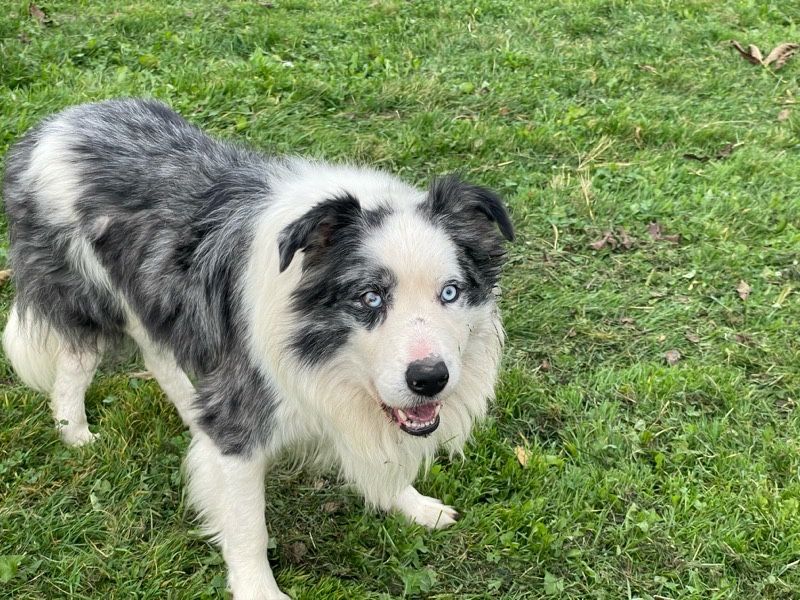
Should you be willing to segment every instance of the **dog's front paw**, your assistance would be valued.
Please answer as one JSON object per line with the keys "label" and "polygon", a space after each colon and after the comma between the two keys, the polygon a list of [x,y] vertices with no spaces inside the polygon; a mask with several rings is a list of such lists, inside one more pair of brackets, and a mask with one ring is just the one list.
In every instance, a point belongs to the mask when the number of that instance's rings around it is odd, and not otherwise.
{"label": "dog's front paw", "polygon": [[264,589],[256,590],[242,590],[238,591],[232,590],[233,600],[292,600],[292,598],[279,590],[276,586],[275,586]]}
{"label": "dog's front paw", "polygon": [[[268,564],[264,553],[263,558],[252,560],[247,558],[243,560],[235,555],[232,560],[230,555],[226,557],[229,567],[229,586],[234,600],[293,600],[290,596],[280,590]],[[236,568],[230,569],[231,564],[236,564]],[[237,546],[240,551],[242,546]],[[239,563],[235,562],[238,557]]]}
{"label": "dog's front paw", "polygon": [[451,507],[444,504],[438,499],[422,495],[414,487],[409,486],[395,499],[394,508],[416,523],[432,529],[442,529],[455,523],[458,518],[458,513]]}
{"label": "dog's front paw", "polygon": [[292,600],[291,597],[277,590],[275,591],[269,591],[264,594],[252,595],[241,594],[237,595],[233,594],[233,600]]}

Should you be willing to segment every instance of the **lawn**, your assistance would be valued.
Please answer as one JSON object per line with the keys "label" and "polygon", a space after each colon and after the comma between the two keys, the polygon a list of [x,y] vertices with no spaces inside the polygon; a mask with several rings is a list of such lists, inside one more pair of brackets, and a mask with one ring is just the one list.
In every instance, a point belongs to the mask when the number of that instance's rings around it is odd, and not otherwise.
{"label": "lawn", "polygon": [[[0,6],[0,153],[38,119],[69,104],[117,96],[154,95],[219,136],[245,139],[260,148],[373,164],[422,185],[434,174],[457,170],[504,193],[519,231],[503,281],[502,307],[509,340],[496,402],[460,461],[442,458],[420,482],[420,490],[459,507],[465,516],[453,529],[431,533],[392,515],[369,514],[355,495],[324,475],[282,472],[269,479],[267,519],[277,545],[270,555],[280,587],[298,599],[580,599],[799,598],[800,588],[800,55],[778,70],[745,61],[728,41],[757,44],[765,54],[780,42],[800,42],[800,3],[790,1],[548,0],[228,1],[42,1],[42,14],[15,0]],[[0,598],[220,598],[226,589],[221,555],[199,535],[185,503],[180,465],[189,438],[158,388],[125,356],[99,374],[86,399],[91,424],[103,437],[90,448],[67,449],[56,439],[44,397],[24,389],[0,360]],[[13,292],[7,282],[0,292],[3,321]]]}

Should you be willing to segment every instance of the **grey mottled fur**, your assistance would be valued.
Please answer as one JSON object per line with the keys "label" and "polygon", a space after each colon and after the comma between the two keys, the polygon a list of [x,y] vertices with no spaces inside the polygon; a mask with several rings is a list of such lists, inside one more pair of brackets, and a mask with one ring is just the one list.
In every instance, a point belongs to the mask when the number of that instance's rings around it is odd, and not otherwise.
{"label": "grey mottled fur", "polygon": [[20,314],[28,313],[48,324],[77,348],[112,343],[124,333],[125,313],[115,294],[93,283],[72,267],[68,255],[70,243],[81,232],[88,238],[115,288],[119,289],[152,338],[173,350],[180,365],[199,379],[197,403],[201,408],[201,424],[226,452],[242,452],[267,436],[273,393],[258,372],[243,355],[239,295],[236,288],[249,249],[253,219],[269,200],[270,159],[229,143],[214,140],[163,105],[152,101],[124,100],[74,107],[53,118],[79,132],[69,143],[83,192],[77,205],[78,223],[54,224],[40,213],[30,191],[20,185],[20,176],[28,167],[32,151],[50,119],[31,131],[8,153],[4,186],[5,208],[9,218],[10,254]]}

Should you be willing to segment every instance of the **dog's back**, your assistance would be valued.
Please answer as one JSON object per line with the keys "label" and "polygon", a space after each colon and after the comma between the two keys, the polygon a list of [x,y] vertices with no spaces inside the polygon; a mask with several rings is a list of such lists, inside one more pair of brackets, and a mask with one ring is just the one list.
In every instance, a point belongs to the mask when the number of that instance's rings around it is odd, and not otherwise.
{"label": "dog's back", "polygon": [[[156,339],[179,350],[179,360],[199,373],[209,369],[227,342],[224,332],[232,324],[220,321],[222,303],[230,302],[230,286],[242,262],[206,261],[209,256],[235,258],[237,253],[223,250],[246,246],[254,212],[268,200],[268,160],[254,153],[209,137],[163,105],[154,101],[124,100],[77,106],[44,122],[13,147],[8,156],[4,192],[11,239],[10,256],[17,290],[16,313],[24,318],[31,313],[54,329],[59,337],[77,347],[105,345],[122,334],[126,325],[126,308],[120,300],[120,290]],[[190,329],[192,336],[180,335]]]}

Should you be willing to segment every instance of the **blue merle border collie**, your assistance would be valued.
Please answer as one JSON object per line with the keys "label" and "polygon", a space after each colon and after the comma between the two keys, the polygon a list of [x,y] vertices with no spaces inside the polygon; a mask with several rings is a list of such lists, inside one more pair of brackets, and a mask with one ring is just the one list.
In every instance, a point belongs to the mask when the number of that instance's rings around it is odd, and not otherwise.
{"label": "blue merle border collie", "polygon": [[127,336],[140,348],[145,363],[193,434],[185,463],[190,501],[223,553],[234,599],[288,598],[278,588],[267,561],[264,480],[267,469],[285,452],[312,457],[338,469],[343,479],[360,491],[369,506],[400,512],[414,522],[434,529],[451,525],[458,515],[450,506],[419,493],[411,483],[440,448],[458,453],[492,397],[504,339],[497,308],[498,279],[504,258],[503,239],[513,239],[512,224],[497,194],[452,176],[436,179],[428,190],[416,189],[383,172],[292,157],[272,157],[212,138],[157,101],[113,100],[70,108],[38,124],[8,153],[4,186],[16,296],[3,337],[3,346],[18,376],[31,387],[49,395],[56,425],[64,442],[75,446],[92,441],[83,399],[103,353]]}

